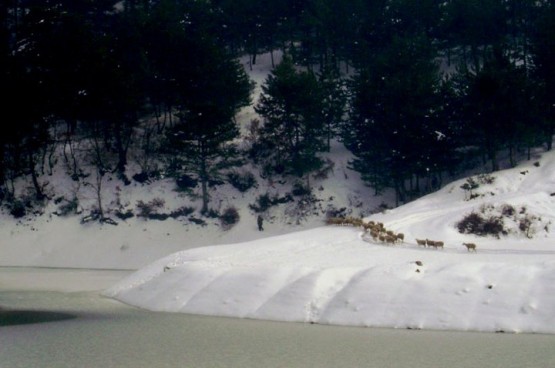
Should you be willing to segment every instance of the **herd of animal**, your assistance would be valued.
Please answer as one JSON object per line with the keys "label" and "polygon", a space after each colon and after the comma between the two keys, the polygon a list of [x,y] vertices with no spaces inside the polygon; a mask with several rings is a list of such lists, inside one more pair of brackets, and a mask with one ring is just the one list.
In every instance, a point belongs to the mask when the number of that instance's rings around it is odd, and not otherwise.
{"label": "herd of animal", "polygon": [[[397,233],[386,229],[383,223],[374,221],[364,222],[362,219],[353,217],[331,217],[326,220],[327,225],[350,226],[363,228],[365,233],[369,235],[376,242],[380,242],[384,244],[393,245],[397,243],[404,243],[405,239],[405,235],[402,233]],[[444,241],[439,241],[427,239],[415,239],[418,246],[428,247],[438,249],[444,247]],[[463,243],[461,244],[467,248],[467,251],[477,252],[477,246],[473,243]]]}

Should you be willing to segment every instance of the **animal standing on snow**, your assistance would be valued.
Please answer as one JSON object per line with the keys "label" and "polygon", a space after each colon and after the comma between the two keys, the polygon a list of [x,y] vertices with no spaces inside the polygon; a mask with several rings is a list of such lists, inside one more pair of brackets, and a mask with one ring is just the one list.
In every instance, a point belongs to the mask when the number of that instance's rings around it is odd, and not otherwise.
{"label": "animal standing on snow", "polygon": [[442,241],[436,241],[428,239],[426,239],[426,245],[429,247],[434,247],[435,249],[442,248],[442,250],[444,246],[444,242]]}
{"label": "animal standing on snow", "polygon": [[422,246],[426,247],[427,243],[426,245],[427,241],[424,239],[416,239],[417,244],[418,246]]}
{"label": "animal standing on snow", "polygon": [[472,251],[477,252],[476,245],[477,244],[471,243],[463,243],[463,244],[467,249],[468,252]]}

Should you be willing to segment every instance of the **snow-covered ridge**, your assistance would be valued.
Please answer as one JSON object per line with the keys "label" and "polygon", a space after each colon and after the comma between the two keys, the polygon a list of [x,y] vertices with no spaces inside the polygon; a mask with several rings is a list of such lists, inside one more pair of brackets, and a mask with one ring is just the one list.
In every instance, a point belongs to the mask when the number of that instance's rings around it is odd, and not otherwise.
{"label": "snow-covered ridge", "polygon": [[[555,155],[549,152],[535,166],[530,162],[517,168],[494,173],[495,183],[482,186],[476,191],[485,195],[466,201],[461,186],[465,180],[452,183],[438,192],[401,207],[373,216],[369,219],[385,222],[386,228],[405,233],[406,243],[399,245],[389,246],[364,240],[362,229],[343,227],[325,227],[239,244],[199,248],[176,253],[152,263],[106,291],[105,295],[136,306],[152,310],[298,322],[379,327],[546,333],[555,333],[555,258],[554,233],[549,226],[555,219],[555,169]],[[459,234],[454,225],[466,214],[478,210],[485,204],[498,207],[507,204],[526,208],[548,226],[539,229],[531,239],[515,231],[499,239]],[[445,241],[445,250],[417,247],[414,238],[428,238]],[[477,253],[469,252],[461,244],[467,240],[479,244]]]}

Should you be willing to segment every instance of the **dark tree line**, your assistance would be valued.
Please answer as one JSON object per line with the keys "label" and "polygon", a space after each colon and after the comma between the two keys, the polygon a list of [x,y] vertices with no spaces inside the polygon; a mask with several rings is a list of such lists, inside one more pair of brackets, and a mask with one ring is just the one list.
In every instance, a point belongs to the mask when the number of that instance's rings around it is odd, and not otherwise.
{"label": "dark tree line", "polygon": [[[201,185],[204,212],[209,210],[209,183],[222,177],[225,170],[242,163],[234,141],[240,133],[234,117],[240,108],[249,104],[252,85],[236,57],[248,54],[251,67],[260,53],[280,51],[286,55],[265,82],[261,99],[255,108],[263,120],[257,130],[249,156],[269,173],[303,178],[310,187],[310,176],[325,164],[320,153],[330,149],[330,141],[340,138],[355,155],[352,165],[377,192],[393,187],[399,202],[440,186],[444,176],[458,172],[475,159],[490,162],[492,171],[499,167],[499,153],[507,151],[512,165],[521,153],[543,143],[550,150],[555,125],[554,6],[550,1],[514,0],[372,0],[368,1],[310,0],[263,1],[239,0],[128,0],[123,2],[79,0],[11,0],[0,3],[0,87],[5,97],[2,101],[3,123],[0,139],[0,182],[4,196],[13,195],[15,179],[27,177],[38,199],[44,199],[47,176],[58,148],[74,181],[85,176],[85,164],[94,166],[99,187],[106,172],[116,172],[124,183],[128,183],[126,168],[133,159],[148,177],[162,168],[176,177],[193,176]],[[142,146],[142,157],[129,157],[132,144]]]}

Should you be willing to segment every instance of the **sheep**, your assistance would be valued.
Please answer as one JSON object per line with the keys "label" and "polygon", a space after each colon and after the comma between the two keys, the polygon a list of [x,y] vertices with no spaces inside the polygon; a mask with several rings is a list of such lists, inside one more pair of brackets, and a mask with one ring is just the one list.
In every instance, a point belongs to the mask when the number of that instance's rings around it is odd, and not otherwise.
{"label": "sheep", "polygon": [[342,218],[334,217],[327,218],[326,223],[326,224],[331,225],[342,225],[344,221],[344,219]]}
{"label": "sheep", "polygon": [[436,249],[440,247],[443,248],[444,244],[444,242],[442,241],[435,241],[427,239],[426,238],[426,242],[429,247],[434,247]]}
{"label": "sheep", "polygon": [[351,225],[356,227],[360,227],[363,226],[363,220],[359,218],[351,217],[347,217],[346,220],[347,223]]}
{"label": "sheep", "polygon": [[399,242],[404,243],[404,234],[402,233],[398,233],[396,236],[396,240],[401,241]]}
{"label": "sheep", "polygon": [[357,218],[351,217],[344,218],[338,217],[331,217],[326,220],[326,223],[329,225],[350,226],[360,227],[358,226],[363,226],[363,224],[362,220]]}
{"label": "sheep", "polygon": [[391,244],[395,244],[395,243],[397,239],[395,236],[386,235],[385,240],[386,243]]}
{"label": "sheep", "polygon": [[422,246],[426,247],[427,243],[426,245],[427,241],[424,239],[416,239],[417,244],[418,246]]}
{"label": "sheep", "polygon": [[475,252],[477,252],[476,247],[477,249],[476,244],[472,243],[463,243],[464,246],[466,246],[468,252],[470,252],[472,250]]}

